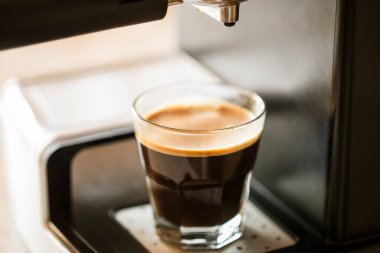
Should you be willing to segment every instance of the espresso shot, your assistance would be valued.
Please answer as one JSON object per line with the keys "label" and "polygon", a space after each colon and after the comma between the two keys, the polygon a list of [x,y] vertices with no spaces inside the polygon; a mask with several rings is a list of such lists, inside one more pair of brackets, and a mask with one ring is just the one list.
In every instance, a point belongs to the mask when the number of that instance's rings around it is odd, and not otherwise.
{"label": "espresso shot", "polygon": [[[228,148],[218,147],[208,150],[188,150],[172,149],[162,144],[150,144],[144,136],[139,136],[140,149],[144,160],[150,189],[151,199],[157,215],[174,226],[195,227],[204,227],[220,225],[230,220],[240,213],[245,197],[244,191],[249,183],[250,174],[256,157],[259,141],[258,136],[253,136],[250,140]],[[176,128],[190,130],[207,129],[205,130],[220,129],[246,123],[252,118],[251,113],[243,108],[224,103],[205,105],[181,105],[171,106],[149,115],[146,119],[154,123]],[[205,141],[213,142],[217,141],[206,137]]]}
{"label": "espresso shot", "polygon": [[249,193],[252,170],[257,155],[265,117],[265,106],[261,98],[255,94],[228,86],[216,85],[181,85],[160,88],[147,92],[135,100],[133,112],[136,138],[138,142],[139,155],[146,173],[146,178],[150,200],[154,214],[157,233],[162,240],[180,245],[183,249],[218,249],[240,238],[244,230],[244,212]]}

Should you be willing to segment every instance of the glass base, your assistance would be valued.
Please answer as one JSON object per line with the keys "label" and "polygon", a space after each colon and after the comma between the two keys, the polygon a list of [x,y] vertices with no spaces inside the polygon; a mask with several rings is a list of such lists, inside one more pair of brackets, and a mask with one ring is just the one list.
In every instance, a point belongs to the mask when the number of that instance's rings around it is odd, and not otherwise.
{"label": "glass base", "polygon": [[244,228],[244,226],[241,213],[239,214],[227,222],[221,225],[209,227],[187,227],[179,226],[181,227],[174,226],[170,223],[162,219],[158,218],[156,220],[156,232],[163,241],[180,245],[181,249],[193,250],[219,249],[233,242],[242,237]]}

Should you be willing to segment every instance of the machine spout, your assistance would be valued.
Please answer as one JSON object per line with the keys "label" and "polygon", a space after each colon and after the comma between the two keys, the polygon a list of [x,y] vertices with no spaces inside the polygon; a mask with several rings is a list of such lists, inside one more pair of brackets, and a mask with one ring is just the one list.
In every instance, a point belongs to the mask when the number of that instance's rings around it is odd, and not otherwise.
{"label": "machine spout", "polygon": [[194,8],[195,7],[204,13],[222,23],[224,23],[224,25],[229,27],[235,25],[239,18],[239,4],[240,3],[236,2],[231,4],[221,6],[215,5],[201,5],[193,4]]}
{"label": "machine spout", "polygon": [[[235,25],[239,18],[239,10],[240,2],[242,2],[245,0],[184,0],[184,2],[189,2],[190,4],[209,16],[229,27]],[[168,0],[168,4],[171,5],[178,4],[183,2],[183,0]]]}
{"label": "machine spout", "polygon": [[168,0],[168,6],[179,4],[183,3],[183,0]]}

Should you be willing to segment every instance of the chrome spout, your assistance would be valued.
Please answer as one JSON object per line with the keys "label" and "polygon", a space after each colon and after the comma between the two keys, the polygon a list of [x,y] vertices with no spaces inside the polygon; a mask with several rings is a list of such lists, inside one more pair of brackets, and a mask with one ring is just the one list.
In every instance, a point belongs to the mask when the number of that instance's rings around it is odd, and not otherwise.
{"label": "chrome spout", "polygon": [[229,27],[235,25],[239,18],[239,3],[235,3],[231,4],[222,6],[215,6],[199,5],[193,4],[193,6],[209,16]]}
{"label": "chrome spout", "polygon": [[175,5],[183,3],[183,0],[168,0],[168,6]]}
{"label": "chrome spout", "polygon": [[198,9],[202,12],[227,26],[233,26],[239,19],[239,11],[240,3],[246,0],[168,0],[168,4],[171,5],[178,4],[184,2],[190,3],[190,4]]}

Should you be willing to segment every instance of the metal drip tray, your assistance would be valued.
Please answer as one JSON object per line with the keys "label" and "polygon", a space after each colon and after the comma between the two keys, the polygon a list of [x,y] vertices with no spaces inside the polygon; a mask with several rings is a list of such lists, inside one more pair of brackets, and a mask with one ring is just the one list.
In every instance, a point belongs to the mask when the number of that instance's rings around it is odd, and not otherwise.
{"label": "metal drip tray", "polygon": [[[295,245],[298,239],[288,233],[272,220],[256,207],[253,203],[249,202],[247,206],[247,219],[244,237],[228,246],[213,252],[228,253],[238,252],[243,253],[247,252],[252,253],[266,252]],[[136,206],[117,211],[114,218],[127,230],[147,249],[151,252],[160,253],[177,253],[184,252],[189,253],[193,252],[200,253],[205,252],[209,253],[211,251],[184,251],[175,246],[162,242],[155,233],[153,216],[151,206],[147,204],[144,205]]]}

